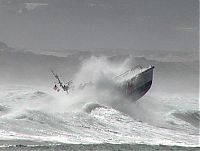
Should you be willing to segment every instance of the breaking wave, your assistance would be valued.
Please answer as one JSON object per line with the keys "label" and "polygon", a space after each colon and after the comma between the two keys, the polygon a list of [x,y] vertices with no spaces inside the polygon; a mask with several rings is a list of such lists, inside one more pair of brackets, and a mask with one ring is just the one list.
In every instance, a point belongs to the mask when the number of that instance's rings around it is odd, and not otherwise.
{"label": "breaking wave", "polygon": [[[0,128],[1,139],[20,139],[49,141],[67,143],[100,143],[104,142],[113,143],[133,143],[158,144],[188,146],[194,146],[198,145],[198,126],[193,124],[199,120],[199,112],[182,113],[177,111],[172,113],[174,110],[170,110],[168,105],[163,113],[160,112],[153,107],[142,105],[146,99],[140,101],[143,103],[135,103],[129,104],[130,108],[133,111],[124,110],[125,105],[120,107],[116,105],[112,107],[104,104],[86,101],[79,104],[79,110],[69,110],[66,108],[59,109],[60,107],[59,103],[62,104],[62,100],[54,95],[40,91],[38,94],[38,90],[32,93],[31,91],[28,93],[24,93],[24,95],[12,94],[12,99],[7,95],[0,99],[1,103],[1,112],[5,112],[0,117]],[[159,125],[158,123],[153,123],[157,120],[159,120],[165,116],[165,121]],[[16,105],[16,99],[18,100],[19,106]],[[186,136],[190,136],[186,141]],[[7,103],[1,100],[7,100]],[[72,108],[70,104],[69,108]],[[20,109],[21,106],[24,109]],[[152,140],[152,134],[154,137]],[[150,117],[150,121],[148,117]]]}
{"label": "breaking wave", "polygon": [[197,111],[193,110],[191,111],[181,112],[177,112],[173,113],[174,116],[190,124],[199,129],[200,127],[199,128],[200,116],[200,111]]}

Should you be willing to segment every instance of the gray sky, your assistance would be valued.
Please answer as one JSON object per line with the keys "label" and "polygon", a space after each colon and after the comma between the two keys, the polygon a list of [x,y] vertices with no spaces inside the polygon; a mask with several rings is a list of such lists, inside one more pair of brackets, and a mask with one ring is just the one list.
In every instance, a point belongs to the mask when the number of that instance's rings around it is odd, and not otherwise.
{"label": "gray sky", "polygon": [[0,41],[3,41],[14,47],[45,48],[73,48],[77,49],[98,48],[125,48],[159,50],[183,50],[185,51],[198,50],[198,39],[199,1],[197,0],[0,0]]}

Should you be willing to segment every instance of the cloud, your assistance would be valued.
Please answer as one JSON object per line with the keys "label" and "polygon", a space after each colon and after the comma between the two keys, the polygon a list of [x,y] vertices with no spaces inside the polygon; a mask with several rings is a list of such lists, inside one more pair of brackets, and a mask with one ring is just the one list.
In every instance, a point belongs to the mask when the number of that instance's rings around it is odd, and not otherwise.
{"label": "cloud", "polygon": [[44,7],[48,6],[48,4],[40,3],[23,3],[25,4],[25,8],[29,11],[35,10],[36,8],[40,7]]}
{"label": "cloud", "polygon": [[103,3],[98,3],[94,1],[95,2],[90,2],[87,4],[89,8],[98,8],[107,9],[111,9],[112,7],[112,6],[107,4],[107,5]]}
{"label": "cloud", "polygon": [[4,0],[0,0],[0,6],[2,6],[8,10],[17,11],[15,12],[21,13],[29,11],[32,11],[39,8],[42,9],[42,8],[46,8],[48,5],[47,3],[35,2],[34,2],[30,0],[19,0],[21,1],[7,0],[8,1]]}
{"label": "cloud", "polygon": [[194,31],[196,29],[193,27],[178,27],[175,29],[179,30],[184,31]]}

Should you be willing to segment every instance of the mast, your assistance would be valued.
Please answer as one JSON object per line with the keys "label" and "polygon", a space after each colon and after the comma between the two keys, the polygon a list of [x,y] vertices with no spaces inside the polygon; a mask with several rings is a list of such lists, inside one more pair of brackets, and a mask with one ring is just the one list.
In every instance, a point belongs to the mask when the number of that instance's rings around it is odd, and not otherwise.
{"label": "mast", "polygon": [[71,87],[70,87],[72,83],[72,81],[71,80],[66,83],[62,82],[61,81],[58,75],[54,73],[54,72],[52,69],[51,71],[53,75],[57,80],[60,86],[63,90],[64,92],[65,90],[68,94],[68,92]]}
{"label": "mast", "polygon": [[56,75],[52,69],[51,71],[52,73],[56,79],[57,79],[60,86],[60,88],[61,86],[64,91],[64,87],[63,84],[59,78],[57,74]]}

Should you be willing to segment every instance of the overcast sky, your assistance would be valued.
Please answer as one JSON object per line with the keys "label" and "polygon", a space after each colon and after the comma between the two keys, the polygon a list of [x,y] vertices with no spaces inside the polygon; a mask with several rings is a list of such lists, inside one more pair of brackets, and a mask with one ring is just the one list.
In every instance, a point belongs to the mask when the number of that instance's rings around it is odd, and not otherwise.
{"label": "overcast sky", "polygon": [[3,41],[14,47],[40,48],[44,49],[53,48],[73,48],[77,49],[98,48],[123,48],[159,50],[176,50],[185,51],[198,50],[198,37],[199,1],[197,0],[0,0],[0,41]]}

